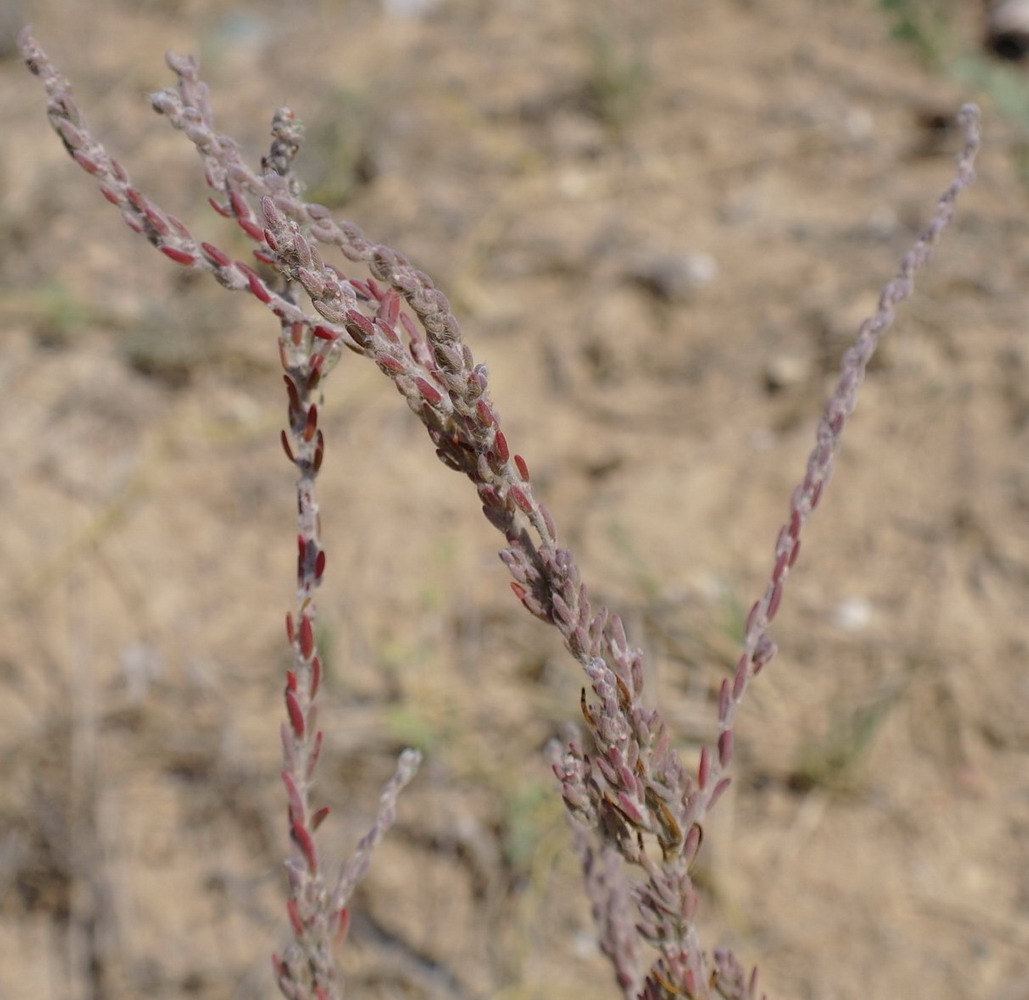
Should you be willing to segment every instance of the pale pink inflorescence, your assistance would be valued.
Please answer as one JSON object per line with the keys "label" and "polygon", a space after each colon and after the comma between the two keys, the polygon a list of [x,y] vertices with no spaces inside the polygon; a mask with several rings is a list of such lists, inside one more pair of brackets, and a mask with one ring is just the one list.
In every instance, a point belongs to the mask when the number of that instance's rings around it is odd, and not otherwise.
{"label": "pale pink inflorescence", "polygon": [[[347,902],[394,817],[397,797],[418,766],[418,754],[406,750],[383,793],[376,821],[330,888],[318,854],[314,832],[329,810],[312,808],[310,793],[323,736],[316,726],[315,701],[322,672],[315,638],[316,592],[325,569],[315,485],[326,446],[317,419],[321,384],[345,348],[374,360],[422,420],[441,460],[473,481],[486,517],[504,536],[503,558],[516,596],[533,615],[556,627],[587,678],[580,707],[590,737],[573,736],[552,748],[553,768],[570,815],[603,952],[610,958],[623,997],[651,1000],[719,995],[731,1000],[756,997],[756,970],[747,975],[732,953],[716,950],[710,958],[701,946],[695,918],[699,902],[690,871],[702,843],[704,818],[728,786],[737,711],[751,680],[776,654],[768,630],[780,607],[786,579],[797,558],[803,526],[825,492],[847,418],[853,410],[869,358],[954,212],[956,197],[971,181],[979,139],[977,110],[969,105],[960,112],[965,138],[954,181],[940,199],[934,217],[883,291],[876,314],[862,325],[818,426],[816,442],[776,543],[768,587],[750,611],[735,676],[722,682],[718,700],[718,738],[689,769],[674,749],[659,710],[644,707],[645,668],[641,651],[630,644],[618,615],[593,605],[572,553],[560,546],[552,516],[535,495],[527,463],[512,451],[489,393],[489,371],[475,362],[445,296],[401,254],[369,240],[351,223],[333,220],[328,208],[304,202],[290,168],[303,131],[288,108],[276,111],[271,149],[257,172],[244,164],[236,142],[216,132],[207,92],[192,58],[168,55],[179,84],[152,96],[153,106],[193,142],[203,161],[213,209],[234,220],[256,245],[254,257],[278,271],[283,287],[272,287],[254,268],[194,239],[187,227],[134,190],[126,172],[91,135],[64,81],[30,34],[22,33],[22,54],[47,87],[49,119],[75,161],[96,179],[105,198],[120,208],[127,224],[181,266],[207,271],[227,289],[248,291],[276,315],[288,402],[284,449],[297,470],[298,520],[297,607],[286,619],[295,662],[286,675],[283,756],[291,840],[288,911],[295,940],[273,964],[283,995],[300,1000],[342,996],[333,945],[347,931]],[[370,280],[349,278],[322,257],[318,243],[368,267]],[[298,285],[310,299],[310,311],[292,302]]]}

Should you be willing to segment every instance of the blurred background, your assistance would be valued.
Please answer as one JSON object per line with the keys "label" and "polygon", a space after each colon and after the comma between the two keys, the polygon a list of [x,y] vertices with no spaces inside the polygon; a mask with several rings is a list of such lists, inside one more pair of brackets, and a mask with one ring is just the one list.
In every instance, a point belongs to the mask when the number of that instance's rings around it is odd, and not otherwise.
{"label": "blurred background", "polygon": [[[47,127],[42,89],[18,61],[13,38],[25,22],[71,81],[95,131],[147,194],[236,257],[250,250],[236,228],[210,211],[193,147],[151,112],[145,94],[171,84],[165,49],[197,53],[223,129],[259,159],[274,107],[287,102],[307,123],[299,167],[308,195],[414,259],[449,294],[477,359],[491,366],[495,402],[596,599],[619,611],[648,657],[649,685],[689,762],[715,730],[714,693],[735,662],[744,613],[765,585],[775,536],[843,351],[948,182],[959,138],[950,122],[964,99],[982,103],[986,141],[976,185],[873,365],[828,496],[813,521],[775,629],[781,655],[753,687],[738,732],[737,781],[708,824],[699,869],[705,947],[732,946],[774,999],[1029,999],[1029,343],[1029,94],[1016,3],[991,35],[984,6],[947,0],[595,0],[305,0],[243,3],[226,0],[27,0],[0,6],[0,327],[0,997],[66,1000],[273,998],[269,954],[287,941],[282,864],[287,848],[277,739],[295,556],[292,472],[277,443],[285,411],[273,320],[256,302],[175,267],[127,230]],[[334,809],[320,836],[325,859],[342,858],[367,828],[400,748],[417,745],[427,758],[359,895],[342,961],[354,999],[565,1000],[618,995],[594,934],[544,746],[577,711],[581,679],[554,635],[519,607],[472,489],[437,462],[419,424],[375,367],[348,355],[325,385],[322,503],[327,562],[320,632],[328,668],[320,715],[327,741],[318,793]]]}

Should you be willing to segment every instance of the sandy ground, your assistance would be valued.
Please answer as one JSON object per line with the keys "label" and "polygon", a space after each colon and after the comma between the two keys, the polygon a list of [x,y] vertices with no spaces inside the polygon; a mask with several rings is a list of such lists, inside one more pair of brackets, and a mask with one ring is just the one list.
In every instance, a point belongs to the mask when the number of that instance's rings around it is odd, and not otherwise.
{"label": "sandy ground", "polygon": [[[700,864],[706,947],[732,946],[773,998],[1025,1000],[1029,995],[1029,316],[1025,78],[981,61],[973,5],[941,5],[934,65],[891,38],[891,20],[870,1],[443,2],[414,17],[370,3],[34,2],[4,13],[1,44],[0,452],[0,998],[59,1000],[274,997],[268,955],[286,941],[281,861],[287,849],[277,743],[294,547],[292,477],[277,440],[285,409],[272,324],[256,302],[188,277],[128,232],[46,128],[41,90],[12,54],[13,25],[25,19],[72,80],[95,128],[147,192],[238,255],[246,244],[210,211],[190,146],[151,113],[142,95],[171,82],[161,56],[168,47],[200,54],[223,126],[259,157],[273,107],[288,101],[306,121],[309,194],[408,254],[451,295],[477,358],[489,364],[499,412],[596,595],[621,613],[648,654],[651,689],[691,761],[715,725],[714,693],[735,659],[742,613],[764,586],[774,538],[842,351],[947,182],[958,137],[939,123],[970,96],[983,102],[987,137],[978,183],[871,371],[828,497],[814,520],[775,631],[782,653],[754,687],[739,729],[738,783],[711,819]],[[376,369],[353,357],[326,384],[323,502],[328,571],[321,599],[329,669],[321,716],[328,740],[319,792],[334,809],[321,840],[326,857],[342,856],[365,830],[398,750],[414,743],[428,758],[359,896],[344,958],[349,997],[556,1000],[617,996],[597,947],[543,746],[577,710],[581,680],[553,635],[515,602],[472,490],[437,463],[418,424]]]}

